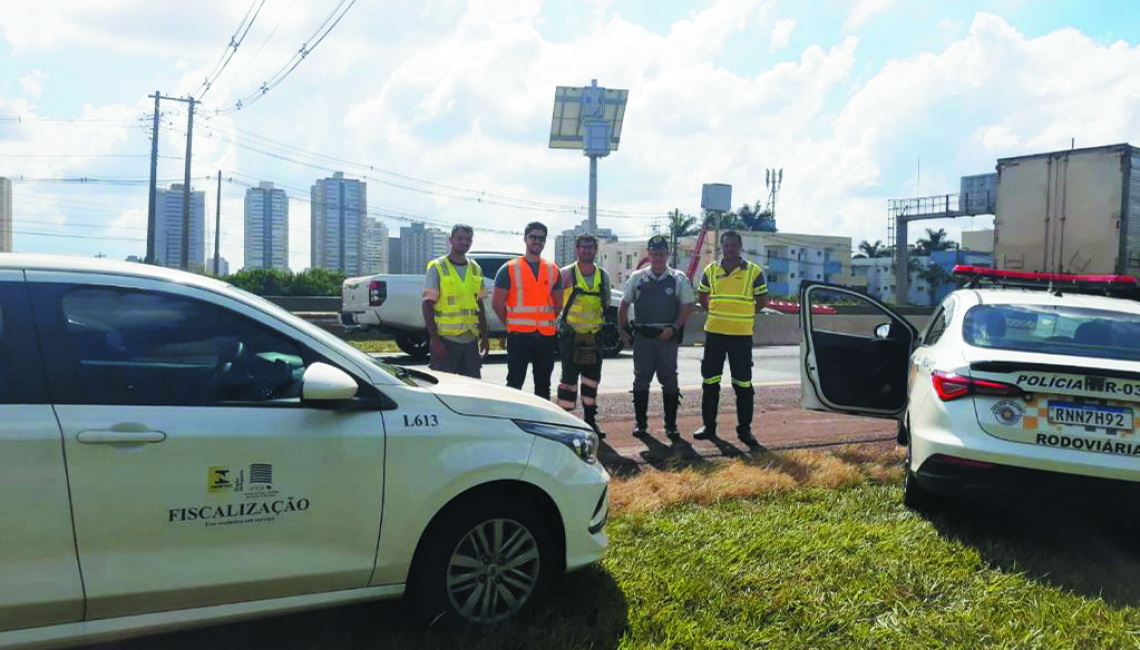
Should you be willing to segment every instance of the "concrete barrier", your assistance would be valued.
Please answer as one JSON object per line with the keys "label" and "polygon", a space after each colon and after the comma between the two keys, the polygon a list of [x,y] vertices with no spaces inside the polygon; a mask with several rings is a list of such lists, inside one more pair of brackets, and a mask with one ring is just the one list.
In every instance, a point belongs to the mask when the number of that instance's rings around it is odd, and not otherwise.
{"label": "concrete barrier", "polygon": [[[801,337],[798,315],[782,314],[758,314],[754,331],[754,341],[756,346],[798,345]],[[818,315],[814,317],[817,328],[835,332],[872,334],[876,326],[886,321],[885,316],[874,314],[840,314],[836,315]],[[685,345],[703,344],[705,313],[698,311],[693,314],[686,326],[685,337]],[[921,331],[925,326],[930,314],[903,314],[907,319]]]}
{"label": "concrete barrier", "polygon": [[[391,337],[377,332],[361,333],[347,333],[339,320],[340,297],[266,297],[271,301],[301,317],[343,338],[350,340],[383,340]],[[754,336],[755,346],[798,345],[800,341],[799,316],[790,314],[777,314],[765,313],[757,315]],[[815,315],[817,327],[830,331],[873,334],[874,327],[887,320],[874,308],[842,306],[838,315]],[[690,318],[685,331],[685,345],[698,345],[704,342],[704,326],[706,313],[698,309]],[[904,307],[894,309],[921,331],[934,310],[929,307]]]}

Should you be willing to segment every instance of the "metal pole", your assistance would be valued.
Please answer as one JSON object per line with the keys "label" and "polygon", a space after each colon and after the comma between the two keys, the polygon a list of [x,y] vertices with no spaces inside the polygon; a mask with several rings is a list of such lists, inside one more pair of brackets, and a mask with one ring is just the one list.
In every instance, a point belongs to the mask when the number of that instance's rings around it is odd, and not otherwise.
{"label": "metal pole", "polygon": [[192,134],[195,100],[191,96],[189,103],[186,152],[185,159],[185,174],[183,196],[183,210],[180,269],[189,270],[189,244],[191,219],[190,215],[191,191]]}
{"label": "metal pole", "polygon": [[905,215],[896,214],[896,239],[895,243],[896,249],[896,305],[902,306],[908,304],[908,296],[909,274],[908,264],[909,252],[907,247],[908,233],[908,222]]}
{"label": "metal pole", "polygon": [[147,232],[147,246],[145,264],[155,264],[156,231],[156,188],[157,166],[159,117],[160,92],[156,91],[153,97],[155,101],[153,120],[152,143],[150,175]]}
{"label": "metal pole", "polygon": [[219,258],[220,240],[220,216],[221,194],[221,172],[219,169],[218,173],[217,194],[216,217],[214,257],[214,276],[219,277],[219,266],[220,262]]}
{"label": "metal pole", "polygon": [[597,230],[597,219],[596,215],[597,203],[597,156],[589,156],[590,163],[589,194],[588,227],[587,232],[590,234],[596,234]]}

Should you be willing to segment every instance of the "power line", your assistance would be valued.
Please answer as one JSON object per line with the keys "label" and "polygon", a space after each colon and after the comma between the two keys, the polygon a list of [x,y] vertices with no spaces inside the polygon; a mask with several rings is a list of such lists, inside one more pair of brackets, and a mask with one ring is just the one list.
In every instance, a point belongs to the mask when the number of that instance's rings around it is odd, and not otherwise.
{"label": "power line", "polygon": [[[359,176],[366,180],[396,188],[434,196],[510,208],[551,213],[584,214],[588,212],[587,206],[555,203],[515,197],[427,180],[308,150],[257,134],[236,129],[229,131],[208,124],[202,127],[238,147],[278,160],[327,172],[353,168],[360,170]],[[649,212],[643,213],[619,210],[600,209],[597,214],[610,218],[627,219],[641,219],[659,217],[662,213]],[[383,176],[375,176],[364,171],[366,170]]]}
{"label": "power line", "polygon": [[29,123],[94,123],[113,122],[128,123],[134,121],[142,121],[149,118],[58,118],[36,117],[14,116],[0,116],[0,123],[16,123],[20,124]]}
{"label": "power line", "polygon": [[[95,177],[36,177],[21,175],[7,177],[11,182],[26,183],[43,183],[47,184],[54,183],[60,184],[136,186],[149,184],[150,179]],[[179,183],[185,178],[177,177],[173,178],[157,179],[163,183]],[[210,177],[200,177],[199,180]]]}
{"label": "power line", "polygon": [[[0,154],[0,158],[150,158],[150,154]],[[183,158],[171,156],[159,156],[159,158],[173,160],[180,160]]]}
{"label": "power line", "polygon": [[297,0],[292,0],[291,4],[281,16],[267,37],[261,44],[255,53],[247,62],[219,91],[223,92],[229,88],[249,67],[257,58],[265,47],[275,34],[287,15],[291,12],[291,9],[296,5]]}
{"label": "power line", "polygon": [[140,242],[147,242],[146,238],[132,238],[90,235],[86,235],[40,232],[17,230],[12,230],[13,234],[17,234],[29,236],[33,236],[76,239],[97,240],[129,241]]}
{"label": "power line", "polygon": [[[202,86],[191,95],[197,96],[198,101],[202,99],[231,61],[239,46],[241,45],[265,3],[265,0],[261,0],[259,5],[258,0],[254,0],[242,21],[229,42],[213,72],[204,80]],[[254,5],[257,7],[255,12]],[[252,11],[252,19],[250,16]]]}
{"label": "power line", "polygon": [[226,115],[240,110],[254,103],[287,78],[311,52],[315,50],[341,20],[351,7],[355,4],[356,0],[350,0],[345,7],[346,0],[341,0],[321,25],[284,66],[257,89],[243,97],[227,108],[214,110],[216,115]]}

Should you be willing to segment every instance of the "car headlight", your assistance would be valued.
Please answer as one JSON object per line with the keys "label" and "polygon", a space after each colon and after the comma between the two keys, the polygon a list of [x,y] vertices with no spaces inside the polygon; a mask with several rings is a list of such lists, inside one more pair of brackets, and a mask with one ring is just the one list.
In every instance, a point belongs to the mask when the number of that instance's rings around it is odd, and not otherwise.
{"label": "car headlight", "polygon": [[593,464],[597,462],[598,438],[593,431],[564,426],[521,420],[514,420],[515,424],[527,432],[565,445],[586,463]]}

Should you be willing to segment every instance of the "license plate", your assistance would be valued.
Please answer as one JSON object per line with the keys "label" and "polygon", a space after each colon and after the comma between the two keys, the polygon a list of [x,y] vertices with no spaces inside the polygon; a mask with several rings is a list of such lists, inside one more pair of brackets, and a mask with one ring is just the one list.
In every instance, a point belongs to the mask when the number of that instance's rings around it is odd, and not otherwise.
{"label": "license plate", "polygon": [[1133,427],[1133,418],[1132,409],[1104,406],[1092,404],[1081,404],[1061,402],[1049,402],[1048,411],[1048,419],[1051,424],[1058,424],[1131,431]]}

